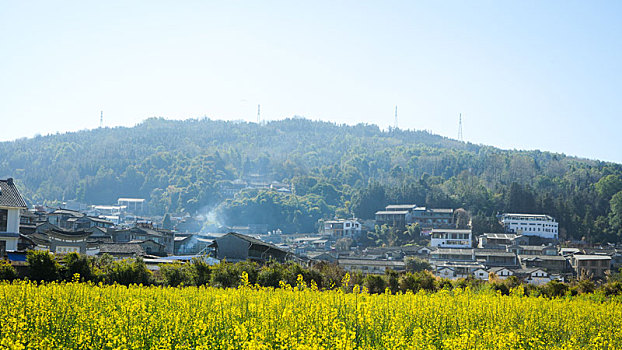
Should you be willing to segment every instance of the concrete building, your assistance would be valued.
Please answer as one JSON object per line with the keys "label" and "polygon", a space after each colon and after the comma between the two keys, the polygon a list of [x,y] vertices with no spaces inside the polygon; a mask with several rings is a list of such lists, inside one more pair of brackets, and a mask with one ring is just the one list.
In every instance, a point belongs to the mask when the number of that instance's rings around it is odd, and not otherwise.
{"label": "concrete building", "polygon": [[576,254],[571,257],[570,261],[572,266],[575,271],[576,275],[579,277],[584,275],[596,278],[601,278],[605,277],[605,273],[610,270],[611,260],[611,256],[605,255],[590,255]]}
{"label": "concrete building", "polygon": [[362,225],[358,220],[353,218],[354,219],[350,219],[330,220],[324,222],[324,234],[329,236],[335,239],[360,237],[362,230]]}
{"label": "concrete building", "polygon": [[507,232],[512,233],[521,234],[527,236],[535,236],[550,239],[558,240],[558,224],[553,217],[548,215],[534,214],[516,214],[506,213],[501,216],[501,222]]}
{"label": "concrete building", "polygon": [[349,258],[345,258],[343,259],[338,259],[338,265],[342,267],[347,271],[351,272],[358,271],[364,274],[384,274],[387,269],[398,271],[405,271],[405,262],[398,260],[389,260],[371,259]]}
{"label": "concrete building", "polygon": [[0,180],[0,260],[6,252],[12,252],[17,250],[20,231],[20,214],[21,210],[27,208],[26,204],[18,190],[12,178],[4,180]]}
{"label": "concrete building", "polygon": [[263,263],[272,260],[283,262],[296,258],[293,254],[272,244],[264,242],[258,239],[248,236],[233,232],[231,232],[223,236],[214,240],[210,247],[214,248],[216,256],[219,260],[225,260],[231,262],[235,262],[249,260]]}
{"label": "concrete building", "polygon": [[463,229],[433,229],[431,235],[430,247],[449,248],[471,248],[473,244],[472,243],[472,231]]}

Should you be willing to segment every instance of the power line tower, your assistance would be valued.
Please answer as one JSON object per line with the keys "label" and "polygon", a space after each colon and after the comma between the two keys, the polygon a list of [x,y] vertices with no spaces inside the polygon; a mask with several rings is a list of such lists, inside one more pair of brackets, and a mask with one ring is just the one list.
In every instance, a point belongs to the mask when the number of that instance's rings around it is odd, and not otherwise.
{"label": "power line tower", "polygon": [[458,137],[458,141],[465,141],[463,140],[463,136],[462,119],[461,114],[460,112],[459,119]]}
{"label": "power line tower", "polygon": [[397,104],[395,107],[395,113],[394,128],[397,129],[398,127],[398,115]]}
{"label": "power line tower", "polygon": [[103,128],[103,111],[100,111],[100,128]]}
{"label": "power line tower", "polygon": [[257,115],[257,124],[260,124],[261,121],[260,116],[260,104],[258,104]]}

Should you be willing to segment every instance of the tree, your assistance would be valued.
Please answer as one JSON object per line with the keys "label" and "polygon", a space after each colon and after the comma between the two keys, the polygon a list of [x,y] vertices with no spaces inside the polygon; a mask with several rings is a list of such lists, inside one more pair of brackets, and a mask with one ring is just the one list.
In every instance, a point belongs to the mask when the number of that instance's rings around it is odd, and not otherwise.
{"label": "tree", "polygon": [[27,252],[28,275],[31,280],[48,282],[57,280],[59,277],[59,265],[52,254],[47,251],[42,251],[32,250]]}
{"label": "tree", "polygon": [[411,272],[418,272],[426,270],[431,271],[431,266],[429,262],[423,259],[422,259],[415,257],[410,257],[405,260],[405,267],[406,271]]}
{"label": "tree", "polygon": [[618,235],[618,236],[622,236],[622,190],[614,195],[610,201],[610,205],[611,211],[609,217],[609,223],[612,231]]}

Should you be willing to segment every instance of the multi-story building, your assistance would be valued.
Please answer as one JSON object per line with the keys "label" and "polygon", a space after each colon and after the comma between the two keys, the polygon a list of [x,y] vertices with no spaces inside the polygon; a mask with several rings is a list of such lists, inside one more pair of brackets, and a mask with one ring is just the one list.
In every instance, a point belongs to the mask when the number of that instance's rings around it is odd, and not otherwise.
{"label": "multi-story building", "polygon": [[19,238],[20,226],[20,213],[21,209],[27,208],[26,204],[14,183],[12,178],[8,178],[7,180],[0,180],[0,260],[6,251],[16,251]]}
{"label": "multi-story building", "polygon": [[433,229],[431,235],[430,247],[453,248],[472,248],[472,231],[469,229]]}
{"label": "multi-story building", "polygon": [[387,205],[384,210],[375,213],[376,223],[379,225],[387,224],[385,225],[401,228],[403,228],[407,225],[418,223],[421,228],[428,230],[439,228],[447,229],[455,227],[454,213],[454,209],[437,209],[422,207],[418,207],[413,204],[403,204],[398,205]]}
{"label": "multi-story building", "polygon": [[597,278],[601,278],[605,276],[606,271],[610,270],[611,256],[605,255],[590,255],[576,254],[571,257],[570,261],[573,268],[577,276],[587,275],[593,277]]}
{"label": "multi-story building", "polygon": [[336,239],[347,237],[349,238],[358,237],[360,236],[362,228],[361,223],[356,219],[341,219],[337,220],[324,221],[324,234]]}
{"label": "multi-story building", "polygon": [[512,214],[506,213],[501,216],[501,222],[507,232],[512,233],[521,234],[527,236],[535,236],[550,239],[558,239],[558,224],[553,217],[548,215],[534,214]]}
{"label": "multi-story building", "polygon": [[409,223],[418,223],[421,228],[425,229],[448,228],[455,228],[454,215],[454,209],[438,209],[422,207],[417,207],[412,211],[411,222]]}

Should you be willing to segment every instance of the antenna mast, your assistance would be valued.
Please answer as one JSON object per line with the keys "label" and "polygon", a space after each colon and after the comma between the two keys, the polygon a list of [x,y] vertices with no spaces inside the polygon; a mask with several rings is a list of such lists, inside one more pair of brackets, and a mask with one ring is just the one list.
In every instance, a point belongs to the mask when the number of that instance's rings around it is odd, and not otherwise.
{"label": "antenna mast", "polygon": [[257,124],[260,124],[261,119],[260,118],[260,104],[258,104],[257,115]]}
{"label": "antenna mast", "polygon": [[100,111],[100,128],[103,128],[103,111]]}
{"label": "antenna mast", "polygon": [[459,141],[463,141],[463,136],[462,121],[461,112],[459,115],[459,122],[458,139]]}
{"label": "antenna mast", "polygon": [[395,113],[394,128],[397,129],[398,127],[398,119],[397,104],[395,107]]}

